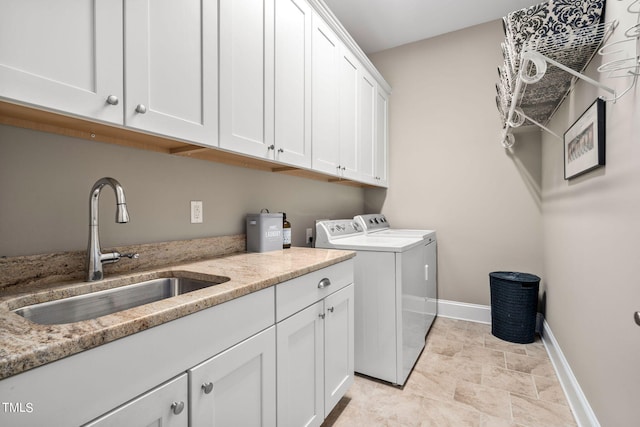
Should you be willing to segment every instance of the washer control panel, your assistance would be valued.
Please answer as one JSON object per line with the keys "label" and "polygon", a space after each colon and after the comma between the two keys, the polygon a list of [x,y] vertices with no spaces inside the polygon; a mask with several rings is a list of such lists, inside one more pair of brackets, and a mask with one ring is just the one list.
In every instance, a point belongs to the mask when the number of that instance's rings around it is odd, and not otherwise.
{"label": "washer control panel", "polygon": [[316,222],[316,247],[333,247],[331,242],[342,238],[354,236],[364,235],[364,230],[361,224],[352,219],[343,219],[339,220],[324,220]]}
{"label": "washer control panel", "polygon": [[391,228],[386,218],[383,214],[368,214],[364,215],[358,215],[353,219],[362,226],[365,230],[370,231],[385,229]]}
{"label": "washer control panel", "polygon": [[324,223],[331,237],[336,237],[357,234],[361,234],[364,230],[360,224],[353,220],[333,220],[329,221],[325,221]]}

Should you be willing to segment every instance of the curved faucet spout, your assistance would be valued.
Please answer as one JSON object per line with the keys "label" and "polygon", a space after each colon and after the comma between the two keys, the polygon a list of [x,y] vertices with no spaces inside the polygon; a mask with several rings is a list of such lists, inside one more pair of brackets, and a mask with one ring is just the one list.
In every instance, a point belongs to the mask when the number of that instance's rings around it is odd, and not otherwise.
{"label": "curved faucet spout", "polygon": [[129,217],[126,202],[124,190],[121,184],[116,179],[108,177],[105,177],[98,180],[93,186],[90,193],[90,226],[98,226],[98,203],[101,190],[107,185],[113,188],[116,196],[116,223],[125,223],[129,222]]}
{"label": "curved faucet spout", "polygon": [[[123,256],[118,252],[113,252],[102,254],[99,241],[98,223],[99,197],[100,193],[105,186],[109,186],[114,190],[116,197],[116,223],[126,223],[130,221],[125,198],[124,189],[115,178],[105,177],[98,180],[93,186],[90,193],[90,206],[89,241],[87,255],[87,281],[94,281],[103,279],[103,264],[116,262]],[[127,254],[132,258],[137,258],[136,254]]]}

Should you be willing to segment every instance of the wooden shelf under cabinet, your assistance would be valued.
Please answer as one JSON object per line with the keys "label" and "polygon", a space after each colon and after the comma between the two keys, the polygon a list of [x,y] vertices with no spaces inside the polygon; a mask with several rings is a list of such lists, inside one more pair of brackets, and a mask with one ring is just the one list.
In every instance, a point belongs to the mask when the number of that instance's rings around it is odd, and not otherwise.
{"label": "wooden shelf under cabinet", "polygon": [[0,124],[56,134],[93,141],[113,144],[156,152],[193,158],[231,165],[300,177],[358,187],[373,187],[363,183],[339,178],[310,170],[292,167],[279,163],[254,158],[215,148],[199,146],[186,142],[132,130],[122,127],[114,126],[12,103],[0,100]]}

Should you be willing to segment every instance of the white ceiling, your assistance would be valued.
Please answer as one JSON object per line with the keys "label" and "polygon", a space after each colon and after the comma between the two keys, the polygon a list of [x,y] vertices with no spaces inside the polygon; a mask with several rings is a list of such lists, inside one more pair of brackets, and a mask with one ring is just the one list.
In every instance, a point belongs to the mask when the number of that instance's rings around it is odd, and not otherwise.
{"label": "white ceiling", "polygon": [[446,33],[501,18],[510,12],[543,2],[541,0],[324,0],[343,25],[364,51],[368,54]]}

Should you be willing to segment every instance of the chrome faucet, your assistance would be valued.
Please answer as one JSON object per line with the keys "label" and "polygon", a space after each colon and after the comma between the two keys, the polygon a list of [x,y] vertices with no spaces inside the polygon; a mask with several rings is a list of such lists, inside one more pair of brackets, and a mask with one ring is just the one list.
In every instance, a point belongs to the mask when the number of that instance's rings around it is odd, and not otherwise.
{"label": "chrome faucet", "polygon": [[99,195],[102,189],[107,185],[112,187],[115,193],[117,206],[116,215],[116,223],[125,223],[129,222],[129,217],[125,200],[124,189],[118,181],[112,178],[105,177],[98,180],[93,186],[90,193],[90,212],[89,239],[87,257],[87,281],[95,281],[103,279],[103,264],[112,263],[116,263],[121,257],[126,257],[134,259],[140,256],[136,253],[121,254],[116,251],[102,254],[99,241],[98,218]]}

